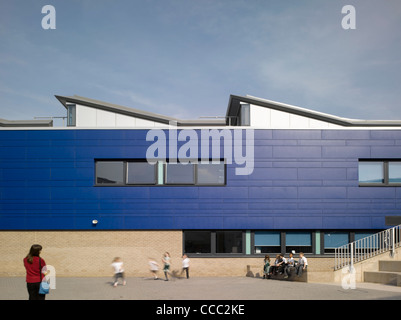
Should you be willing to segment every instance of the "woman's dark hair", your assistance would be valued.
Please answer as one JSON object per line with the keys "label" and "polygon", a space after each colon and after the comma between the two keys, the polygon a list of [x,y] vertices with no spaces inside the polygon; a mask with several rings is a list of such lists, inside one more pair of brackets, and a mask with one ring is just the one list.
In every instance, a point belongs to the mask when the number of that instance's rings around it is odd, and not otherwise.
{"label": "woman's dark hair", "polygon": [[33,244],[35,245],[32,245],[29,252],[27,256],[26,256],[28,263],[32,264],[33,260],[34,255],[35,256],[39,257],[40,251],[42,250],[42,246],[38,244]]}

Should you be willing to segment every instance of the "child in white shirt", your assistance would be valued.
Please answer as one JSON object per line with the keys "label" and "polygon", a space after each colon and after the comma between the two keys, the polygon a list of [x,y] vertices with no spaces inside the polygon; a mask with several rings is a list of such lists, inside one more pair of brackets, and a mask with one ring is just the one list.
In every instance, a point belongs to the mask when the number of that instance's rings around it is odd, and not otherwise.
{"label": "child in white shirt", "polygon": [[118,284],[118,279],[120,279],[121,278],[123,282],[123,285],[126,285],[125,276],[124,274],[123,263],[120,257],[115,257],[111,265],[113,267],[114,271],[114,280],[113,287],[116,287]]}
{"label": "child in white shirt", "polygon": [[184,271],[186,272],[186,277],[188,280],[189,276],[189,264],[190,260],[186,254],[184,254],[182,258],[183,258],[182,263],[182,267],[181,276]]}
{"label": "child in white shirt", "polygon": [[149,261],[150,271],[152,274],[154,278],[154,280],[157,280],[158,278],[157,274],[159,265],[153,258],[149,258]]}

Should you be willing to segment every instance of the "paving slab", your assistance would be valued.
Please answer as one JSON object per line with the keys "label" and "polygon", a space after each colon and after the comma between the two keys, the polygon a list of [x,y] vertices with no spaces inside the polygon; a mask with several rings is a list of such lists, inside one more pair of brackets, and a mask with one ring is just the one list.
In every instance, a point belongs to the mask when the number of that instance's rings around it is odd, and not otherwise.
{"label": "paving slab", "polygon": [[[401,300],[401,287],[388,286],[377,284],[357,283],[355,289],[345,289],[339,284],[327,284],[284,281],[245,277],[195,277],[188,279],[174,278],[167,282],[162,279],[156,280],[149,278],[132,277],[127,279],[126,285],[112,286],[112,278],[102,277],[57,277],[56,282],[56,288],[52,290],[45,300]],[[28,300],[25,278],[20,277],[0,277],[0,300]]]}

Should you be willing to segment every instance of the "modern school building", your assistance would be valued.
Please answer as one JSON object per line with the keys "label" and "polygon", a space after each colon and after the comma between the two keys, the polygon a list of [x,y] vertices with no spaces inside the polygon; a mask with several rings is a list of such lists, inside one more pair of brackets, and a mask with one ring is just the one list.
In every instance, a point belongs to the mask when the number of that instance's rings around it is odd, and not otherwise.
{"label": "modern school building", "polygon": [[1,275],[24,275],[22,260],[34,242],[44,246],[42,254],[47,263],[54,266],[58,276],[107,276],[111,274],[110,263],[115,256],[120,256],[125,263],[127,276],[148,276],[148,258],[160,259],[165,250],[172,255],[172,270],[181,270],[181,255],[186,252],[191,260],[191,276],[245,275],[251,266],[262,266],[264,256],[269,255],[273,259],[277,253],[304,252],[309,262],[309,279],[318,281],[327,270],[332,270],[334,248],[401,223],[401,121],[361,120],[347,119],[256,97],[230,95],[225,117],[182,120],[78,96],[55,96],[66,111],[67,126],[55,127],[52,120],[13,121],[0,119],[0,236],[3,249]]}

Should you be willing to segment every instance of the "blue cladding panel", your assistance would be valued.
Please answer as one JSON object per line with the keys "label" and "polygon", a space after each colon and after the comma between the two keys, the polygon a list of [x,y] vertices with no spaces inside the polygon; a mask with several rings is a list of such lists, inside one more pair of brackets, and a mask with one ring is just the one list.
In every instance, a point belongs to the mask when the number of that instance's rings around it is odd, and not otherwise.
{"label": "blue cladding panel", "polygon": [[[358,187],[358,158],[401,158],[401,130],[254,130],[255,160],[253,173],[248,176],[236,175],[236,163],[227,164],[227,186],[216,186],[100,187],[94,186],[94,160],[98,158],[145,158],[147,149],[154,141],[146,141],[147,130],[0,130],[0,230],[63,229],[248,229],[385,229],[384,216],[399,214],[401,207],[401,189],[397,187]],[[92,219],[100,221],[96,226],[92,226]]]}

